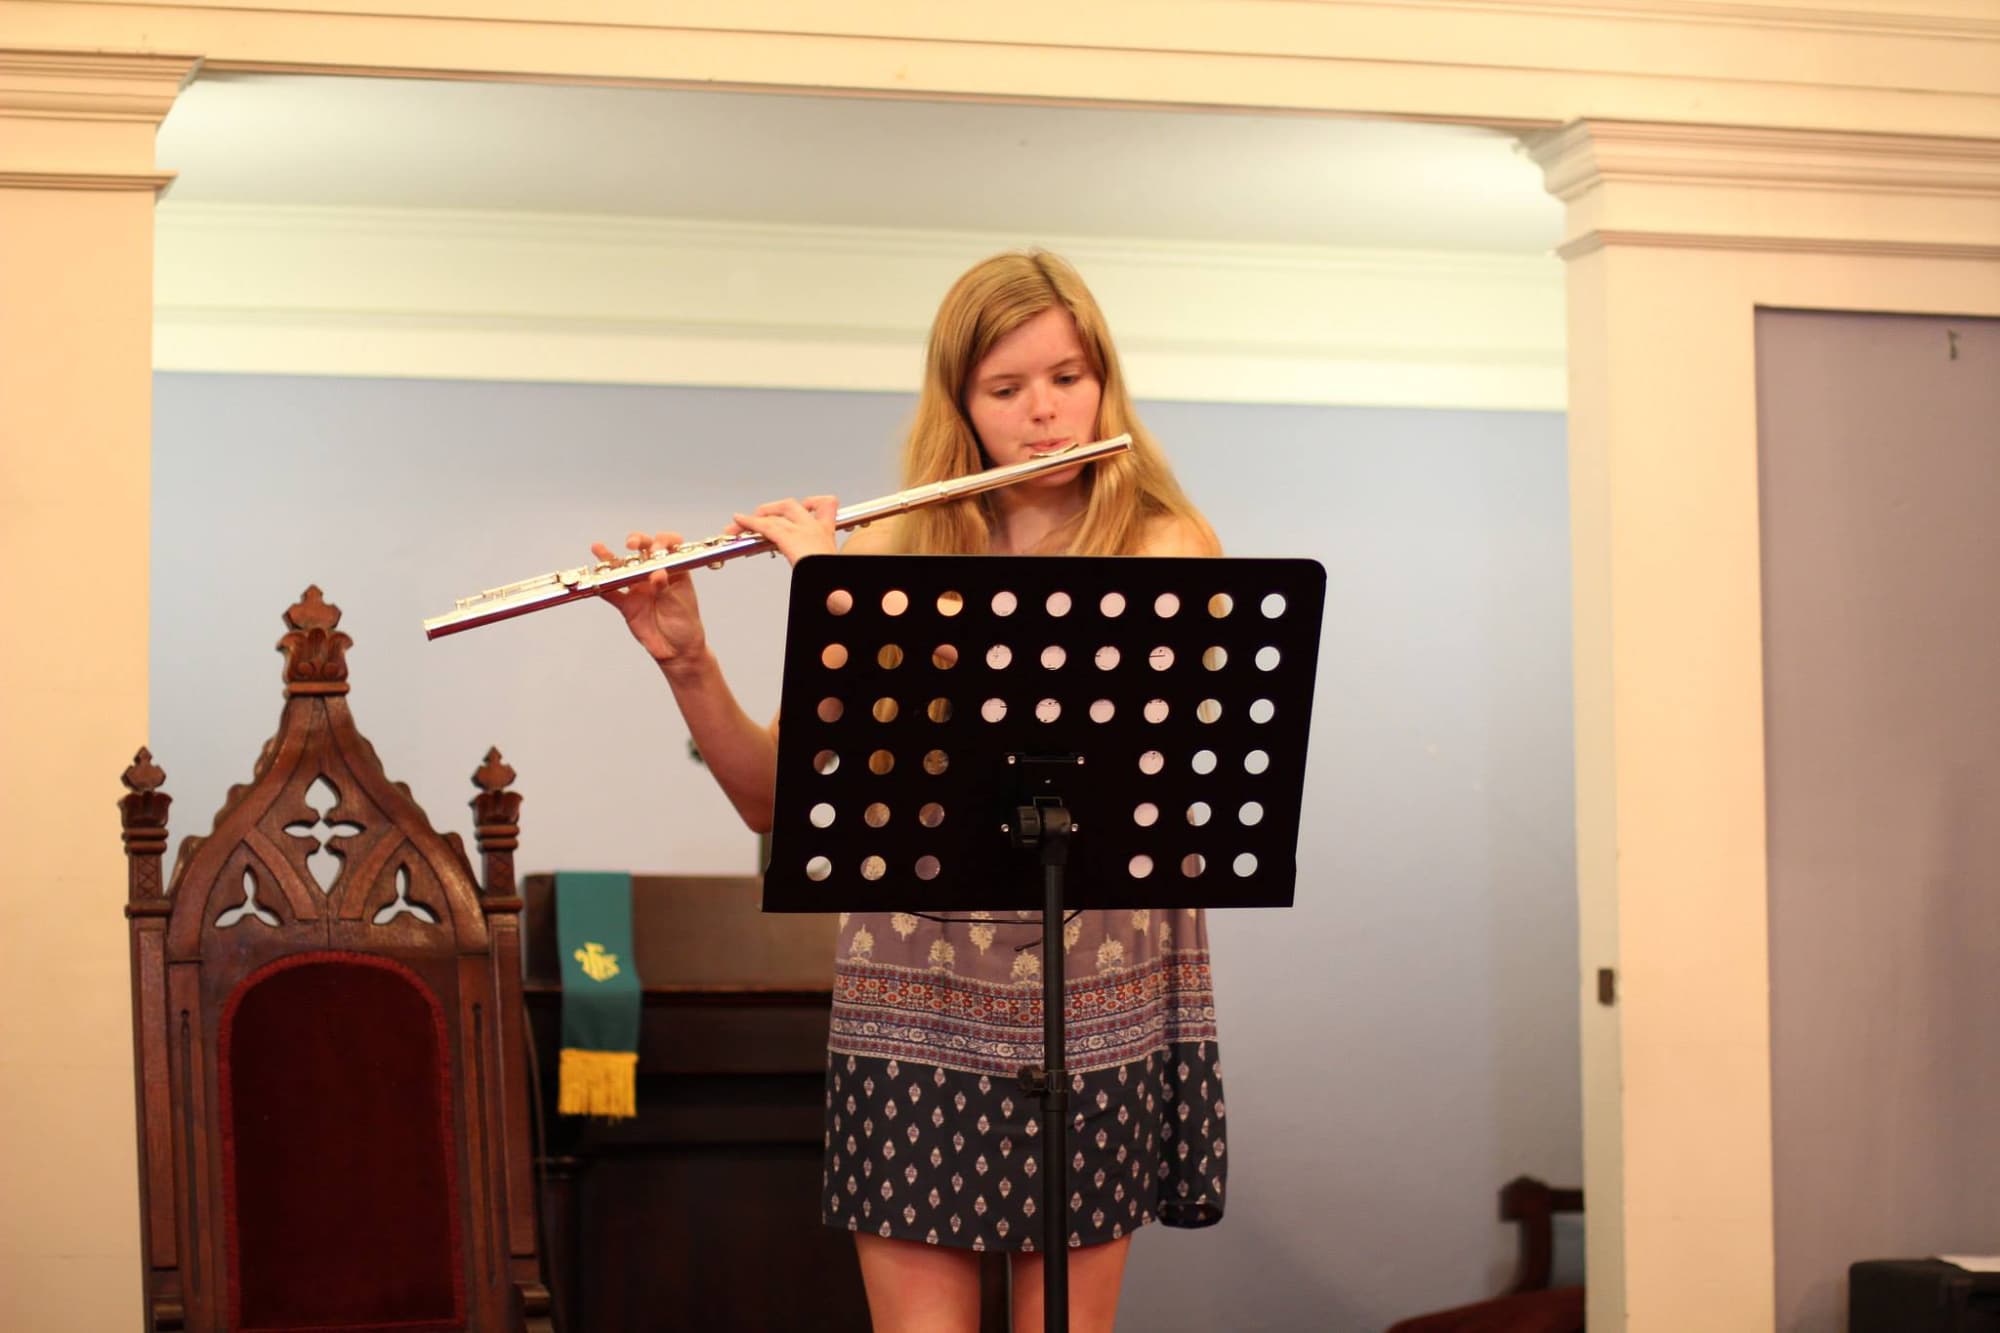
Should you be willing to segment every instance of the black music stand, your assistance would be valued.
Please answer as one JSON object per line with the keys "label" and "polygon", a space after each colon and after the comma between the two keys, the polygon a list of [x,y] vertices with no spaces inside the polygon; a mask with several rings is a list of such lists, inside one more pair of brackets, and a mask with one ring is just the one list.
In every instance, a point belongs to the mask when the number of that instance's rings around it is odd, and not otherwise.
{"label": "black music stand", "polygon": [[786,643],[772,856],[764,877],[764,911],[1043,912],[1044,1067],[1021,1070],[1024,1087],[1041,1097],[1046,1329],[1067,1330],[1067,1248],[1060,1234],[1068,1161],[1061,924],[1065,909],[1290,906],[1293,896],[1308,732],[1325,573],[1313,560],[949,556],[883,556],[860,561],[810,557],[795,565]]}

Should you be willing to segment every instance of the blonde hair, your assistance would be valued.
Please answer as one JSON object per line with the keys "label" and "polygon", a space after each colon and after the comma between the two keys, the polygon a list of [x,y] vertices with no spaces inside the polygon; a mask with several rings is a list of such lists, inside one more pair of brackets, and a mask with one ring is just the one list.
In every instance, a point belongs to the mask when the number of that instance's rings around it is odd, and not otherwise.
{"label": "blonde hair", "polygon": [[[1065,260],[1047,252],[1034,250],[999,254],[972,267],[948,291],[933,323],[916,414],[902,453],[904,489],[977,472],[988,465],[965,407],[965,394],[976,368],[1002,339],[1049,308],[1062,307],[1073,319],[1086,359],[1102,387],[1095,439],[1128,433],[1134,438],[1131,452],[1087,465],[1080,482],[1087,496],[1081,514],[1058,530],[1046,545],[1052,551],[1085,555],[1133,554],[1140,550],[1148,524],[1163,517],[1192,522],[1212,549],[1220,551],[1211,528],[1181,490],[1157,443],[1137,419],[1102,312],[1077,272]],[[933,554],[983,554],[989,551],[996,513],[990,493],[905,514],[897,524],[893,545],[898,551]]]}

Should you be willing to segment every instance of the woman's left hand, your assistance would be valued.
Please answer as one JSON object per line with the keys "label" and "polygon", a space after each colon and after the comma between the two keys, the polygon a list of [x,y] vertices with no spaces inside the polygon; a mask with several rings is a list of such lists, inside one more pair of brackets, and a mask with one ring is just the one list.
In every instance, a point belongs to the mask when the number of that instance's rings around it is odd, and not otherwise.
{"label": "woman's left hand", "polygon": [[753,532],[769,541],[793,564],[806,555],[836,553],[837,547],[835,538],[836,496],[822,495],[799,499],[790,498],[761,505],[751,514],[737,513],[725,536]]}

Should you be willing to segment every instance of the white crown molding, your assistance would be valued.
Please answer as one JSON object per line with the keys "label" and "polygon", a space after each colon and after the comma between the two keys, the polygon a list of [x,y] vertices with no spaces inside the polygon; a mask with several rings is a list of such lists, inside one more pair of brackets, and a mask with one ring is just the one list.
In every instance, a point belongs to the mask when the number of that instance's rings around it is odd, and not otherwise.
{"label": "white crown molding", "polygon": [[25,116],[73,120],[162,121],[178,94],[201,66],[197,56],[103,53],[81,51],[0,49],[0,117]]}
{"label": "white crown molding", "polygon": [[1532,154],[1543,165],[1549,192],[1566,201],[1606,181],[1625,181],[1988,196],[2000,195],[2000,140],[1893,134],[1866,134],[1590,120],[1528,138]]}
{"label": "white crown molding", "polygon": [[1991,253],[2000,232],[2000,140],[1931,135],[1871,134],[1589,120],[1527,138],[1528,151],[1543,168],[1547,188],[1567,204],[1562,255],[1568,259],[1618,243],[1950,259],[1978,258]]}
{"label": "white crown molding", "polygon": [[[917,385],[928,322],[948,282],[969,263],[1019,238],[951,233],[437,211],[165,205],[157,217],[155,366],[165,370],[463,378],[904,391]],[[1086,274],[1111,317],[1128,377],[1140,397],[1186,400],[1559,410],[1566,394],[1561,267],[1555,258],[1049,238]]]}
{"label": "white crown molding", "polygon": [[[1658,23],[1693,24],[1788,31],[1808,31],[1980,41],[2000,41],[2000,21],[1989,6],[1977,3],[1936,3],[1919,8],[1911,5],[1832,5],[1821,3],[1729,3],[1718,0],[1434,0],[1425,7],[1473,12],[1526,11],[1557,18],[1612,19]],[[1378,3],[1410,5],[1424,0],[1378,0]]]}
{"label": "white crown molding", "polygon": [[0,167],[0,188],[70,191],[135,191],[161,193],[175,180],[175,172],[140,172],[126,173],[44,170],[17,170]]}
{"label": "white crown molding", "polygon": [[174,175],[155,171],[154,144],[157,128],[201,63],[193,56],[17,48],[0,50],[0,186],[68,191],[163,191]]}
{"label": "white crown molding", "polygon": [[802,91],[826,94],[1169,107],[1220,107],[1411,117],[1516,127],[1552,126],[1583,115],[2000,136],[2000,93],[1991,75],[2000,23],[1984,0],[1878,0],[1873,4],[1648,0],[1268,0],[1017,0],[1008,6],[914,5],[902,0],[856,0],[817,6],[784,0],[450,0],[320,0],[290,7],[265,0],[0,0],[0,22],[23,41],[116,50],[163,46],[201,51],[215,71],[348,74]]}
{"label": "white crown molding", "polygon": [[2000,263],[2000,243],[1986,245],[1875,240],[1855,240],[1715,234],[1688,235],[1680,233],[1598,229],[1558,248],[1557,255],[1570,261],[1610,247],[1726,250],[1771,253],[1828,254],[1865,258],[1911,258]]}

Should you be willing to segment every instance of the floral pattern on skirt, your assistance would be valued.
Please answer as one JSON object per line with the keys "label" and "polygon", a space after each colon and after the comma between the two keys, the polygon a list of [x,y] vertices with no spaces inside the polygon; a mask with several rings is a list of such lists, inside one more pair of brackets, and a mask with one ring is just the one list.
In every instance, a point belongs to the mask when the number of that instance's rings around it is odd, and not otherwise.
{"label": "floral pattern on skirt", "polygon": [[[1042,1063],[1039,919],[1028,913],[978,914],[976,920],[943,922],[897,913],[842,916],[829,1045],[822,1211],[826,1224],[889,1237],[975,1249],[1035,1250],[1044,1242],[1040,1098],[1022,1088],[1019,1069]],[[1152,1221],[1195,1228],[1221,1220],[1225,1185],[1226,1120],[1204,918],[1200,912],[1078,912],[1064,931],[1070,1101],[1067,1243],[1076,1246],[1113,1241]]]}

